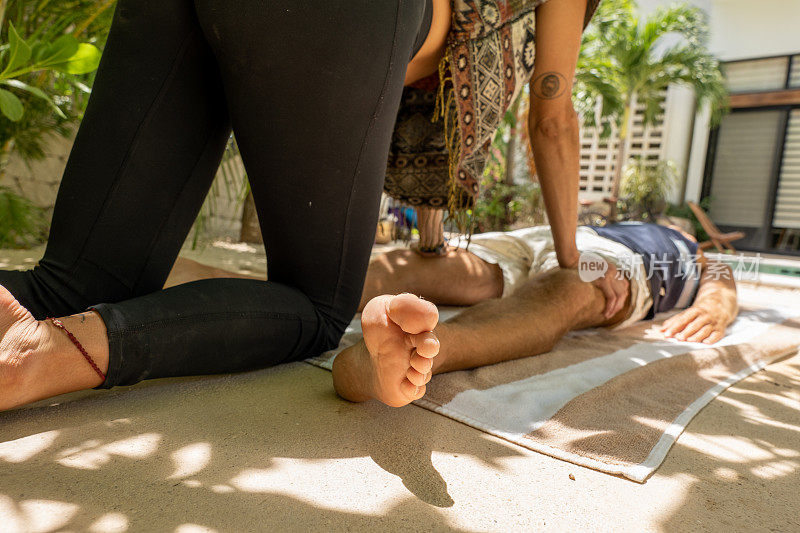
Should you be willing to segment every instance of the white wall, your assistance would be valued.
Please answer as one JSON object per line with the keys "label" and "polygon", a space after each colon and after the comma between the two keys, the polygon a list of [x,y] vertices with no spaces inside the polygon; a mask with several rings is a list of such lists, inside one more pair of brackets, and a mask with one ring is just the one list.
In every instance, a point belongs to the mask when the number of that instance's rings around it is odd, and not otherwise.
{"label": "white wall", "polygon": [[786,55],[800,52],[800,0],[761,0],[756,2],[743,0],[711,0],[711,51],[722,60],[730,60],[775,55]]}
{"label": "white wall", "polygon": [[683,184],[686,179],[690,161],[690,142],[692,135],[696,105],[694,94],[690,88],[680,85],[673,85],[669,87],[665,105],[664,128],[664,143],[662,155],[663,160],[672,160],[677,166],[679,178],[679,182],[674,184],[666,199],[670,202],[679,203],[684,199],[680,196],[684,189]]}
{"label": "white wall", "polygon": [[684,200],[698,203],[701,199],[702,186],[705,168],[705,163],[710,133],[710,123],[711,113],[709,108],[706,106],[698,112],[695,118],[694,128],[691,139],[690,157],[686,173],[686,182],[684,188]]}
{"label": "white wall", "polygon": [[37,206],[45,209],[47,216],[51,215],[61,178],[72,144],[72,139],[54,135],[47,142],[44,149],[45,155],[43,160],[32,162],[29,166],[20,158],[12,152],[8,165],[0,176],[0,186],[8,187]]}
{"label": "white wall", "polygon": [[[688,0],[688,2],[705,10],[709,13],[711,35],[710,50],[723,61],[774,55],[786,55],[800,52],[800,0]],[[675,0],[639,0],[639,6],[644,13],[648,13],[660,6],[670,5]]]}

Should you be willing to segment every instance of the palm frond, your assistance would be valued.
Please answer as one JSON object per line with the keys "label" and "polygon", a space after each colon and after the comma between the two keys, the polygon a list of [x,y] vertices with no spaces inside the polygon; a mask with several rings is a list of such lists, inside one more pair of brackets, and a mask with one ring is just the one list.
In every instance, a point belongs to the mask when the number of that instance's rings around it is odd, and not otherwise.
{"label": "palm frond", "polygon": [[619,122],[624,111],[624,102],[621,98],[620,88],[613,83],[618,77],[615,66],[609,61],[597,61],[587,64],[580,60],[576,73],[573,102],[576,110],[583,120],[585,126],[601,128],[603,136],[611,135],[612,124]]}
{"label": "palm frond", "polygon": [[697,7],[686,4],[674,4],[669,6],[658,8],[647,20],[643,33],[653,43],[671,33],[678,34],[691,46],[705,47],[708,43],[709,38],[708,17],[705,11]]}
{"label": "palm frond", "polygon": [[660,8],[644,20],[638,17],[633,3],[628,0],[606,0],[598,10],[596,23],[587,30],[576,76],[576,107],[584,112],[597,110],[598,116],[587,115],[584,119],[585,124],[592,125],[608,122],[618,125],[622,117],[618,104],[635,99],[645,104],[645,123],[652,123],[660,112],[660,99],[669,85],[675,83],[688,85],[694,90],[699,103],[711,105],[715,121],[725,112],[727,94],[719,63],[706,49],[709,34],[707,16],[703,10],[687,4],[676,4]]}

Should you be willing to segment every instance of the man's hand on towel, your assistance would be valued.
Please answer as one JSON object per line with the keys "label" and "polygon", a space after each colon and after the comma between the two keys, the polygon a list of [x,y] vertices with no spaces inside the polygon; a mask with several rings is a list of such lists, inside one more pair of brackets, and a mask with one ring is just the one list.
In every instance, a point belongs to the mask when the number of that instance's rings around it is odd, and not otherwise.
{"label": "man's hand on towel", "polygon": [[721,313],[714,313],[702,307],[692,306],[664,321],[660,329],[666,337],[670,337],[680,341],[697,342],[712,344],[718,341],[724,336],[727,325]]}

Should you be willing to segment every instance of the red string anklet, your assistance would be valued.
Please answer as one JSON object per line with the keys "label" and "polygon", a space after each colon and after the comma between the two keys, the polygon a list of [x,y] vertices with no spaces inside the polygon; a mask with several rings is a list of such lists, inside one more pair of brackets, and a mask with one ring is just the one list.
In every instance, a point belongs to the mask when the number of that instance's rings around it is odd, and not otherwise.
{"label": "red string anklet", "polygon": [[70,331],[67,330],[61,320],[52,317],[48,317],[48,320],[57,328],[63,331],[70,340],[77,348],[93,369],[100,377],[103,381],[107,378],[81,344]]}

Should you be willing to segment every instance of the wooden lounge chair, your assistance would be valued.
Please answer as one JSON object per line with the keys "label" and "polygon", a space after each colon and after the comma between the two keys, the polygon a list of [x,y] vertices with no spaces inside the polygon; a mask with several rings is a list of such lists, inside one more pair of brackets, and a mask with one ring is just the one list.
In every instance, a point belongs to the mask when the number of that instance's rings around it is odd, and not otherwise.
{"label": "wooden lounge chair", "polygon": [[710,240],[699,243],[700,249],[704,250],[713,246],[720,252],[724,252],[728,250],[735,253],[735,249],[730,243],[733,241],[741,239],[745,237],[745,233],[740,231],[726,233],[722,233],[699,205],[692,202],[687,203],[705,231],[708,235]]}

